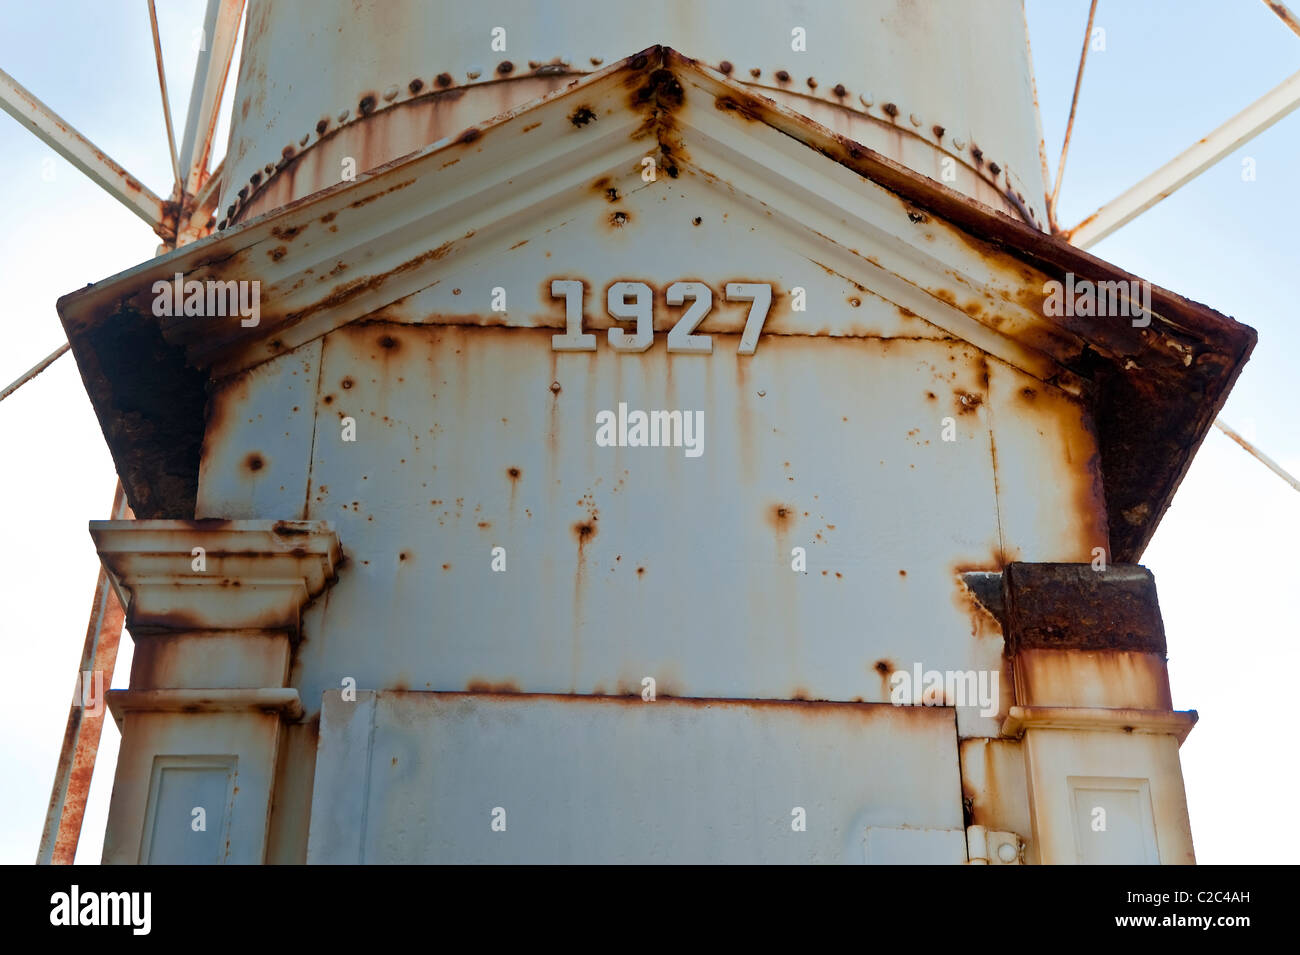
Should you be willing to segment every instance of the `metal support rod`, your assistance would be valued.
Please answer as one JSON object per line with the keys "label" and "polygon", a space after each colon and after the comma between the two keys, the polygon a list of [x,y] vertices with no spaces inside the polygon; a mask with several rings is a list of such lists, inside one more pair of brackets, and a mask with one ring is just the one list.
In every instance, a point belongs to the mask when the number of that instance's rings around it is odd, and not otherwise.
{"label": "metal support rod", "polygon": [[0,69],[0,106],[20,123],[147,223],[160,237],[169,238],[174,231],[163,201],[39,100],[7,73]]}
{"label": "metal support rod", "polygon": [[1278,0],[1264,0],[1265,4],[1294,32],[1300,36],[1300,20],[1288,9],[1286,5]]}
{"label": "metal support rod", "polygon": [[1064,233],[1069,242],[1080,248],[1087,248],[1109,235],[1172,193],[1238,147],[1274,124],[1300,106],[1300,72],[1297,72],[1252,104],[1156,171]]}
{"label": "metal support rod", "polygon": [[1278,464],[1225,423],[1222,419],[1216,419],[1215,425],[1230,438],[1237,443],[1258,460],[1285,480],[1296,490],[1300,491],[1300,480],[1290,474]]}
{"label": "metal support rod", "polygon": [[184,191],[184,183],[181,176],[174,134],[168,94],[155,5],[154,0],[147,0],[152,36],[159,79],[170,157],[175,179],[176,198],[182,198]]}
{"label": "metal support rod", "polygon": [[1097,5],[1097,0],[1092,0],[1089,12],[1076,78],[1069,115],[1056,175],[1055,184],[1049,200],[1049,219],[1054,222],[1058,197],[1062,182],[1078,102]]}
{"label": "metal support rod", "polygon": [[206,178],[193,198],[192,207],[184,219],[176,241],[177,246],[186,245],[208,233],[208,224],[212,219],[221,194],[225,160],[223,159]]}
{"label": "metal support rod", "polygon": [[[70,865],[74,863],[99,745],[106,706],[104,695],[111,686],[124,619],[124,611],[102,565],[99,572],[78,674],[37,857],[37,864]],[[114,493],[112,513],[114,519],[130,519],[132,515],[119,480]]]}
{"label": "metal support rod", "polygon": [[39,362],[0,392],[0,402],[8,397],[24,384],[33,379],[70,349],[70,344],[66,342],[48,356]]}
{"label": "metal support rod", "polygon": [[184,192],[191,194],[197,192],[206,173],[220,105],[233,55],[235,43],[245,0],[209,0],[204,20],[203,35],[204,44],[198,55],[180,155],[180,164],[184,174]]}

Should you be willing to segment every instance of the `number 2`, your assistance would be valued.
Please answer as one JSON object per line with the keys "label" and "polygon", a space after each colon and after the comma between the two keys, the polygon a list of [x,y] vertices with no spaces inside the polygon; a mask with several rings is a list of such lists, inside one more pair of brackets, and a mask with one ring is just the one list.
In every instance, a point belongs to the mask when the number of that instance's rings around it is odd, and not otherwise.
{"label": "number 2", "polygon": [[667,339],[667,351],[671,353],[688,353],[711,354],[713,349],[711,336],[691,334],[712,307],[712,291],[704,283],[683,281],[674,283],[666,291],[666,302],[671,305],[682,305],[686,297],[693,298],[693,304],[670,330]]}

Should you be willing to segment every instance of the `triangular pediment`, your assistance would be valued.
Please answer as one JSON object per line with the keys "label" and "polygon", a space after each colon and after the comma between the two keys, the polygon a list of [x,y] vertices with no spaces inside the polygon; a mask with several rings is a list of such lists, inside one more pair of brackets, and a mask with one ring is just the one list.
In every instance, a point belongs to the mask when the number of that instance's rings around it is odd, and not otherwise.
{"label": "triangular pediment", "polygon": [[[1157,288],[1145,324],[1047,314],[1044,285],[1068,275],[1091,281],[1132,281],[1131,276],[838,136],[669,50],[653,48],[561,91],[409,156],[60,300],[60,311],[129,493],[146,513],[184,506],[175,488],[148,475],[185,470],[184,451],[166,450],[202,432],[189,395],[207,379],[235,374],[358,320],[565,329],[565,304],[551,293],[553,281],[581,281],[585,287],[584,331],[610,327],[605,292],[615,282],[644,283],[651,291],[656,335],[664,336],[683,311],[664,303],[673,282],[701,282],[712,290],[714,306],[697,331],[739,340],[749,303],[726,300],[729,283],[768,284],[774,296],[762,335],[891,338],[956,338],[1096,406],[1116,560],[1139,553],[1253,342],[1253,331]],[[259,312],[255,327],[239,316],[156,315],[156,285],[179,274],[188,282],[258,282]],[[155,384],[161,422],[133,431],[121,427],[122,378],[130,373],[115,335],[148,349],[164,372]],[[1145,410],[1123,406],[1146,399]]]}

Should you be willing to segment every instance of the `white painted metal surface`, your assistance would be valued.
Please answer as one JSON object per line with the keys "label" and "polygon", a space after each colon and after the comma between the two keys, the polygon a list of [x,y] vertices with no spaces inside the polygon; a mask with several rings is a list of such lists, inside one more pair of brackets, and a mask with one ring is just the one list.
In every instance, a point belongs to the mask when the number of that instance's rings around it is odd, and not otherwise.
{"label": "white painted metal surface", "polygon": [[591,863],[834,863],[895,862],[964,863],[966,856],[952,710],[853,705],[507,696],[362,691],[350,702],[334,691],[325,695],[316,770],[308,861],[319,863]]}
{"label": "white painted metal surface", "polygon": [[[1190,723],[1167,710],[1107,709],[1108,697],[1026,702],[1013,682],[1000,624],[963,586],[962,571],[999,569],[1012,559],[1085,563],[1109,542],[1098,440],[1078,355],[1150,354],[1146,339],[1053,321],[1041,305],[1056,242],[907,176],[850,144],[661,49],[553,99],[429,149],[410,161],[82,293],[68,326],[93,376],[83,339],[104,317],[89,306],[101,295],[128,331],[190,364],[166,383],[188,397],[211,376],[194,516],[96,529],[101,551],[154,644],[111,705],[126,729],[105,859],[177,858],[155,821],[189,791],[219,804],[237,772],[231,861],[965,861],[965,801],[996,834],[1034,830],[1044,861],[1058,860],[1077,823],[1063,786],[1072,776],[1148,779],[1159,826],[1185,827],[1175,736]],[[257,281],[267,304],[259,319],[150,312],[153,281]],[[598,438],[601,416],[631,408],[699,414],[698,447],[609,447]],[[895,676],[920,671],[976,675],[992,697],[896,705]],[[287,145],[278,171],[289,192],[331,185],[324,141],[298,160]],[[397,84],[376,90],[368,108],[410,137],[436,136],[400,110]],[[191,538],[211,543],[221,561],[211,578],[185,571]],[[169,790],[159,769],[204,759],[202,786]],[[711,304],[692,347],[672,330],[707,288]],[[254,93],[277,89],[263,57],[242,100],[268,120]],[[272,7],[255,5],[250,36],[274,35]],[[1191,842],[1161,835],[1162,858],[1189,859]],[[945,220],[994,222],[992,243]],[[1159,675],[1137,667],[1130,690],[1160,690]],[[370,124],[356,130],[379,141],[370,162],[397,142]],[[772,295],[758,335],[749,300]],[[159,455],[160,438],[148,435],[129,453]],[[1137,727],[1114,760],[1109,745],[1125,726]],[[1034,250],[1018,259],[1004,251],[1008,236]],[[569,81],[534,71],[533,87]]]}
{"label": "white painted metal surface", "polygon": [[[442,0],[323,0],[306,17],[292,5],[251,0],[227,155],[231,190],[246,190],[244,218],[342,180],[344,159],[352,158],[359,173],[567,84],[572,78],[656,44],[671,46],[856,140],[1014,216],[1017,202],[1043,221],[1044,194],[1033,91],[1021,4],[1015,0],[966,3],[961,0],[865,0],[851,4],[808,4],[782,0],[643,3],[638,0],[572,0],[559,17],[549,5],[510,0],[487,0],[469,5]],[[289,158],[325,146],[326,158],[279,171]],[[346,131],[360,120],[365,134]],[[222,205],[242,208],[230,197]]]}

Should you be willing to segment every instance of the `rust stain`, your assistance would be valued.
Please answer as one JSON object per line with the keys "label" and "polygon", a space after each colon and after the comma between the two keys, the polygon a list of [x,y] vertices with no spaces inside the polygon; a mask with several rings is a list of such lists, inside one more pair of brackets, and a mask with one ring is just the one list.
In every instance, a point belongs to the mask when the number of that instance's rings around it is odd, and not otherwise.
{"label": "rust stain", "polygon": [[573,126],[581,128],[598,119],[597,114],[589,107],[584,105],[579,107],[568,117],[569,121]]}
{"label": "rust stain", "polygon": [[796,507],[785,503],[777,503],[770,506],[765,513],[766,522],[779,534],[783,535],[787,533],[793,525],[796,515]]}
{"label": "rust stain", "polygon": [[466,692],[476,694],[509,695],[518,695],[522,692],[518,684],[513,681],[504,681],[497,683],[493,683],[487,680],[479,678],[472,678],[466,685]]}

